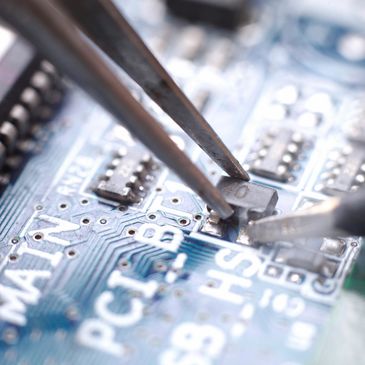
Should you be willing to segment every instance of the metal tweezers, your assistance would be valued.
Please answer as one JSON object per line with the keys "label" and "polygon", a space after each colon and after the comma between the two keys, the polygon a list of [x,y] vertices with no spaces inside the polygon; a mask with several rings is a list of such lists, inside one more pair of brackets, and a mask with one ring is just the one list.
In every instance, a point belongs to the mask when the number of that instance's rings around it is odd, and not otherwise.
{"label": "metal tweezers", "polygon": [[264,218],[260,220],[252,222],[247,228],[246,232],[252,241],[264,243],[279,241],[288,241],[301,238],[328,237],[365,236],[365,189],[363,188],[355,192],[349,193],[341,197],[330,198],[311,207],[291,213]]}
{"label": "metal tweezers", "polygon": [[[117,77],[112,67],[103,57],[100,50],[127,72],[162,109],[220,166],[231,176],[249,180],[249,176],[211,127],[180,89],[153,55],[111,0],[0,0],[0,17],[33,45],[62,72],[90,95],[106,109],[163,162],[170,168],[213,209],[223,218],[229,217],[234,212],[217,189],[175,144],[156,120],[135,99]],[[98,52],[85,38],[100,48]]]}

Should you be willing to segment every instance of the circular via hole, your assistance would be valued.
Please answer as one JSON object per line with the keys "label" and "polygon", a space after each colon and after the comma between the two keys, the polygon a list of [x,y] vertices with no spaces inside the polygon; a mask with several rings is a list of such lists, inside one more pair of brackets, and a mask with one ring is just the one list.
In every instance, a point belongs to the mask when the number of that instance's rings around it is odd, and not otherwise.
{"label": "circular via hole", "polygon": [[199,214],[195,214],[194,216],[194,220],[196,221],[200,221],[202,219],[202,215],[198,213]]}
{"label": "circular via hole", "polygon": [[86,199],[82,199],[81,202],[82,205],[86,205],[90,202]]}
{"label": "circular via hole", "polygon": [[12,262],[16,262],[18,259],[18,255],[16,254],[10,254],[9,256],[9,260]]}
{"label": "circular via hole", "polygon": [[67,255],[69,258],[73,258],[75,257],[77,253],[74,249],[71,249],[67,251]]}
{"label": "circular via hole", "polygon": [[66,209],[67,208],[67,204],[65,203],[61,203],[59,206],[60,209]]}
{"label": "circular via hole", "polygon": [[102,218],[102,220],[101,218],[99,222],[101,222],[99,223],[103,225],[107,224],[107,220],[105,218]]}
{"label": "circular via hole", "polygon": [[212,288],[216,287],[216,283],[213,281],[209,281],[206,283],[207,284],[205,285],[209,287]]}
{"label": "circular via hole", "polygon": [[167,267],[165,263],[161,261],[158,261],[154,263],[154,268],[156,271],[163,272],[167,270]]}
{"label": "circular via hole", "polygon": [[35,209],[39,211],[43,209],[43,206],[39,204],[35,206]]}
{"label": "circular via hole", "polygon": [[81,222],[83,223],[81,224],[88,225],[90,223],[90,219],[88,218],[83,218]]}
{"label": "circular via hole", "polygon": [[39,232],[37,232],[33,235],[33,239],[37,241],[39,241],[43,239],[43,234]]}
{"label": "circular via hole", "polygon": [[171,202],[174,204],[179,204],[181,201],[179,198],[175,197],[171,199]]}
{"label": "circular via hole", "polygon": [[6,328],[3,332],[3,340],[8,344],[16,344],[18,337],[18,333],[16,329],[12,327],[8,327],[10,328]]}
{"label": "circular via hole", "polygon": [[165,284],[160,284],[158,288],[158,292],[159,294],[163,294],[166,293],[167,287]]}
{"label": "circular via hole", "polygon": [[119,211],[124,212],[128,209],[126,206],[121,206],[117,209],[119,209]]}
{"label": "circular via hole", "polygon": [[121,259],[118,263],[119,268],[124,269],[126,269],[130,267],[130,262],[126,259]]}
{"label": "circular via hole", "polygon": [[155,220],[157,217],[155,213],[151,213],[149,214],[148,215],[148,219],[151,220]]}
{"label": "circular via hole", "polygon": [[19,239],[15,237],[11,240],[12,245],[13,244],[15,244],[19,243]]}
{"label": "circular via hole", "polygon": [[161,192],[162,190],[162,188],[160,187],[158,187],[154,190],[157,192]]}
{"label": "circular via hole", "polygon": [[76,321],[79,317],[79,312],[77,308],[72,306],[71,305],[68,309],[67,307],[65,314],[67,318],[71,321]]}
{"label": "circular via hole", "polygon": [[190,220],[186,218],[180,218],[178,221],[179,224],[183,226],[186,226],[190,224]]}
{"label": "circular via hole", "polygon": [[127,232],[128,235],[131,236],[132,236],[136,234],[136,230],[134,228],[130,228]]}
{"label": "circular via hole", "polygon": [[177,289],[174,291],[174,295],[177,297],[182,297],[184,294],[183,290],[179,289]]}

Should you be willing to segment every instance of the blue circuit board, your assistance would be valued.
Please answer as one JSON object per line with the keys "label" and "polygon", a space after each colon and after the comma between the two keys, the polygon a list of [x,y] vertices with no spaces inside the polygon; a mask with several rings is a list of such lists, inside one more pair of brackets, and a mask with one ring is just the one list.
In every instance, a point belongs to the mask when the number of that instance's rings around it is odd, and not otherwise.
{"label": "blue circuit board", "polygon": [[[266,245],[251,245],[236,225],[222,232],[222,227],[209,221],[210,214],[202,200],[155,158],[137,203],[123,204],[101,193],[100,180],[118,165],[117,151],[148,153],[122,126],[78,89],[70,85],[66,98],[55,118],[40,132],[37,149],[17,178],[0,196],[0,363],[6,365],[133,364],[188,365],[231,364],[302,365],[315,363],[322,337],[344,281],[361,247],[360,238],[317,239],[306,242],[278,242]],[[233,32],[202,25],[194,25],[170,16],[161,0],[125,1],[116,2],[159,58],[237,157],[248,169],[254,183],[277,189],[279,197],[276,212],[281,213],[302,208],[335,194],[346,182],[336,180],[338,176],[354,176],[343,190],[352,190],[365,182],[365,122],[362,136],[351,134],[353,123],[359,123],[365,83],[365,31],[354,21],[361,3],[337,1],[332,12],[346,8],[341,18],[326,13],[326,1],[263,2],[258,5],[251,22]],[[135,96],[162,124],[179,147],[216,183],[223,174],[176,125],[125,76],[120,74]],[[287,146],[277,145],[273,151],[260,139],[267,134],[292,146],[277,173],[264,169],[266,157]],[[319,253],[330,271],[324,273],[309,263],[308,255]],[[292,260],[294,254],[304,261]]]}

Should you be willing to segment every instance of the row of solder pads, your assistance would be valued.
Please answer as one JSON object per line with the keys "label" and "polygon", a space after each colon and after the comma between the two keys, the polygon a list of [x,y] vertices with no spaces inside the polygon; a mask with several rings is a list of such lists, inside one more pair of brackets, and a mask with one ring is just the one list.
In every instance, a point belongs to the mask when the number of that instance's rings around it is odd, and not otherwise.
{"label": "row of solder pads", "polygon": [[54,67],[48,62],[42,59],[28,44],[5,28],[0,27],[0,34],[4,34],[8,39],[8,46],[3,50],[0,60],[0,76],[1,80],[0,91],[0,192],[4,189],[21,170],[27,157],[35,150],[36,138],[37,133],[54,114],[63,99],[65,92],[65,87],[61,77]]}

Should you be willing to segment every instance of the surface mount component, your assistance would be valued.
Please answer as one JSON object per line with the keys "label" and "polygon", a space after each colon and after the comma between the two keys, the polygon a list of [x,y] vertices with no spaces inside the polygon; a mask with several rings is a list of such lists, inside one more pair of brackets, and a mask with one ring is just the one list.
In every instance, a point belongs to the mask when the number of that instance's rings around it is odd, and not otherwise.
{"label": "surface mount component", "polygon": [[[314,239],[300,240],[296,243],[289,246],[282,246],[278,248],[274,260],[277,263],[283,264],[318,274],[324,278],[330,278],[334,276],[338,268],[338,258],[346,251],[346,241],[341,239],[331,239],[326,238],[322,239]],[[326,257],[331,255],[333,258]]]}
{"label": "surface mount component", "polygon": [[326,278],[330,278],[334,276],[338,267],[338,265],[336,261],[328,259],[322,252],[306,250],[295,246],[291,248],[283,247],[279,249],[275,257],[274,262],[302,269],[319,274],[321,276]]}
{"label": "surface mount component", "polygon": [[364,185],[365,181],[365,154],[364,150],[354,145],[347,145],[339,150],[334,150],[329,154],[329,158],[325,165],[325,171],[320,176],[321,181],[317,184],[316,189],[330,195],[334,195],[350,191],[353,191]]}
{"label": "surface mount component", "polygon": [[346,134],[347,138],[354,142],[365,143],[365,106],[364,108],[365,98],[358,98],[351,101],[347,111],[346,118],[343,129],[345,134]]}
{"label": "surface mount component", "polygon": [[[336,178],[360,182],[363,173],[351,172],[362,168],[365,144],[352,138],[344,128],[351,117],[347,102],[365,95],[364,77],[333,62],[334,47],[328,48],[327,23],[336,23],[335,4],[351,8],[344,24],[352,25],[365,7],[365,2],[336,1],[328,13],[320,5],[326,0],[304,1],[250,1],[255,18],[233,31],[186,21],[169,13],[164,0],[125,1],[112,0],[150,47],[159,48],[159,57],[192,102],[204,112],[208,121],[235,155],[246,161],[250,152],[251,182],[222,176],[208,158],[126,74],[121,75],[130,91],[145,109],[154,113],[173,142],[201,169],[234,216],[223,220],[212,205],[206,204],[171,168],[166,168],[155,153],[124,126],[116,125],[116,117],[99,107],[73,84],[57,116],[48,124],[43,122],[57,97],[52,86],[57,78],[53,68],[13,35],[0,37],[0,91],[1,111],[0,126],[0,153],[4,155],[0,178],[15,170],[17,157],[33,155],[0,196],[0,365],[74,365],[216,365],[363,364],[363,358],[348,360],[349,354],[358,352],[362,357],[365,289],[365,250],[360,252],[362,241],[356,233],[348,236],[323,234],[321,238],[307,239],[275,238],[275,232],[288,232],[288,222],[263,230],[259,223],[299,212],[327,200],[323,193],[315,190],[320,174],[327,169]],[[317,356],[329,331],[340,342],[323,350],[338,349],[338,361],[317,361]],[[170,10],[180,4],[199,3],[206,9],[215,4],[223,9],[228,3],[247,4],[242,0],[169,0]],[[357,325],[358,332],[351,334],[345,326],[335,331],[325,327],[334,320]],[[316,57],[303,42],[313,36],[312,46],[323,45],[327,58]],[[324,167],[332,149],[340,149],[350,143],[354,153],[338,153],[330,166]],[[362,300],[338,313],[338,305],[347,294]],[[350,87],[337,81],[347,75],[358,76],[358,87]],[[267,241],[251,239],[250,228],[256,225],[260,233],[267,232]],[[0,4],[51,3],[44,0],[3,0]],[[108,4],[111,0],[57,1],[72,4]],[[350,351],[342,351],[339,333],[346,333]],[[127,56],[119,37],[111,37],[111,43]],[[363,36],[351,49],[365,52]],[[143,128],[139,128],[139,134],[150,140],[154,137]],[[325,220],[317,216],[313,219],[322,230]],[[360,220],[365,214],[353,214],[350,221]],[[365,69],[365,62],[356,62],[356,69]],[[315,27],[308,29],[307,24],[316,18]],[[299,227],[313,226],[300,220]],[[206,11],[194,16],[205,17],[210,13]],[[92,20],[82,10],[79,16]],[[343,282],[352,292],[342,290]],[[328,67],[327,77],[320,69]],[[360,190],[344,196],[354,197]],[[31,18],[18,16],[20,22]],[[196,7],[184,10],[196,13]],[[305,20],[301,14],[311,11]],[[102,28],[94,24],[95,33]]]}
{"label": "surface mount component", "polygon": [[234,209],[234,215],[230,218],[242,224],[246,224],[250,220],[256,220],[273,214],[278,199],[278,195],[275,189],[252,183],[247,183],[242,180],[228,177],[222,177],[217,186],[222,193],[225,199]]}
{"label": "surface mount component", "polygon": [[258,140],[253,150],[247,158],[248,169],[255,174],[261,176],[271,179],[283,182],[293,181],[295,177],[295,171],[299,169],[300,165],[299,161],[301,154],[307,146],[307,142],[301,133],[292,131],[288,129],[270,129],[268,132],[264,133],[263,137]]}
{"label": "surface mount component", "polygon": [[[224,233],[227,226],[234,227],[238,227],[239,232],[243,230],[250,220],[256,220],[273,214],[278,198],[276,190],[264,186],[246,182],[240,179],[228,177],[222,177],[218,183],[217,187],[221,192],[227,202],[231,205],[234,210],[234,215],[227,220],[221,220],[214,211],[211,211],[209,216],[206,222],[202,228],[202,232],[207,233],[214,236],[221,237]],[[242,236],[242,232],[239,234]]]}
{"label": "surface mount component", "polygon": [[167,0],[168,7],[172,13],[178,16],[194,22],[202,22],[209,23],[216,26],[232,29],[236,27],[241,23],[248,19],[249,16],[247,0],[171,0]]}
{"label": "surface mount component", "polygon": [[346,249],[346,241],[342,239],[338,238],[339,239],[329,238],[324,238],[322,244],[319,250],[326,254],[335,256],[340,257],[343,255]]}
{"label": "surface mount component", "polygon": [[26,154],[30,152],[28,140],[34,136],[37,124],[50,118],[63,97],[63,86],[60,76],[53,66],[36,55],[32,48],[13,33],[3,27],[0,27],[0,37],[1,41],[0,52],[0,176],[0,190],[7,186],[15,170],[19,170]]}
{"label": "surface mount component", "polygon": [[108,169],[95,190],[96,194],[102,197],[121,203],[137,203],[141,198],[141,193],[144,189],[144,184],[149,177],[149,174],[153,168],[154,164],[151,156],[142,146],[135,146],[127,150],[122,148],[116,153],[115,157],[111,162]]}

